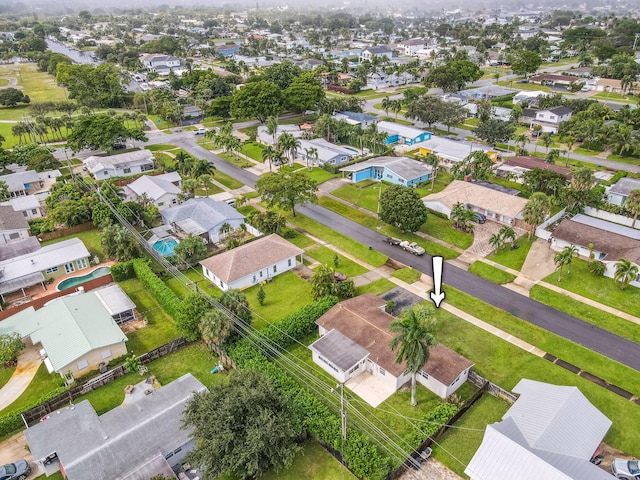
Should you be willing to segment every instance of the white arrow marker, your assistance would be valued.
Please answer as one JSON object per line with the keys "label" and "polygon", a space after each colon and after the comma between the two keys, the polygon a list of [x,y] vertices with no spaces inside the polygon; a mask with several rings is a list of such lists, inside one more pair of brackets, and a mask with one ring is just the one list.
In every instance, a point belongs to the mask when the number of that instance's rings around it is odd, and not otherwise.
{"label": "white arrow marker", "polygon": [[438,309],[445,297],[444,291],[441,291],[442,282],[443,260],[443,256],[432,256],[433,273],[434,289],[430,294],[430,298],[434,303]]}

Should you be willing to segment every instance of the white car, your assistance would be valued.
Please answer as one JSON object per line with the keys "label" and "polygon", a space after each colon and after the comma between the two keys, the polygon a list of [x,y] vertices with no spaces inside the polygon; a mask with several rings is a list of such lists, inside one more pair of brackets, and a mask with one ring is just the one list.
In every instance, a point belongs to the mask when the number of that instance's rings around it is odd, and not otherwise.
{"label": "white car", "polygon": [[583,86],[580,90],[580,91],[585,92],[590,91],[591,89],[590,87],[585,85],[586,86]]}
{"label": "white car", "polygon": [[619,479],[624,480],[640,480],[640,460],[629,460],[617,458],[612,462],[611,467],[611,471],[614,476]]}
{"label": "white car", "polygon": [[207,128],[203,127],[199,127],[194,131],[194,135],[201,135],[205,134],[208,130]]}

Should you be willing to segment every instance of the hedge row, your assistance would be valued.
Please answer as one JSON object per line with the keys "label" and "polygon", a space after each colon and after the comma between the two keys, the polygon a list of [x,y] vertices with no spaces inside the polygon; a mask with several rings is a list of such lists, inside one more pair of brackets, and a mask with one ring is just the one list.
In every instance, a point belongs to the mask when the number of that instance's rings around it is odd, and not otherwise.
{"label": "hedge row", "polygon": [[0,416],[0,438],[21,430],[24,428],[24,423],[21,417],[21,413],[35,407],[48,400],[55,397],[65,391],[65,387],[60,386],[53,391],[48,393],[37,401],[33,402],[20,411],[13,411]]}
{"label": "hedge row", "polygon": [[120,282],[129,279],[133,278],[137,275],[134,270],[134,260],[128,260],[130,261],[115,264],[112,266],[110,272],[115,282]]}
{"label": "hedge row", "polygon": [[136,259],[131,261],[135,275],[145,288],[149,290],[158,302],[168,314],[175,318],[179,315],[181,305],[181,301],[178,297],[150,268],[147,260],[141,259]]}
{"label": "hedge row", "polygon": [[438,404],[433,410],[426,413],[422,419],[422,420],[416,423],[416,427],[406,440],[412,447],[416,448],[426,440],[426,437],[431,437],[457,413],[458,409],[456,405],[449,403]]}

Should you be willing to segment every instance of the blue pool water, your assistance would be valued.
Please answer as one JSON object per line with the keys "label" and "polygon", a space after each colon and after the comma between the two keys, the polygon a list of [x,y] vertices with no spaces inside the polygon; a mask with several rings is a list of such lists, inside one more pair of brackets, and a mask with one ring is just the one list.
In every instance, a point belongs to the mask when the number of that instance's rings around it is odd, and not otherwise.
{"label": "blue pool water", "polygon": [[87,274],[82,276],[78,276],[70,277],[62,281],[57,285],[56,290],[61,291],[83,283],[93,279],[101,277],[106,275],[110,273],[110,267],[100,267]]}
{"label": "blue pool water", "polygon": [[175,247],[179,243],[173,238],[167,238],[160,240],[156,241],[153,245],[153,247],[157,252],[166,257],[173,256]]}
{"label": "blue pool water", "polygon": [[356,153],[358,153],[360,152],[356,149],[349,147],[342,147],[348,150],[352,151]]}

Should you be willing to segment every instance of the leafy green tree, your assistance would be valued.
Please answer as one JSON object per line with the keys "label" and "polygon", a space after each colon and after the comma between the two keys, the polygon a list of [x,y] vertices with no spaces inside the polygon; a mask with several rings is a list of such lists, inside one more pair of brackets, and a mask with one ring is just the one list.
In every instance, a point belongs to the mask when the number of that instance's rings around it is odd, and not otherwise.
{"label": "leafy green tree", "polygon": [[124,106],[127,97],[124,85],[126,84],[124,75],[118,67],[108,62],[95,66],[88,64],[57,63],[56,79],[59,84],[64,84],[69,92],[69,98],[77,100],[79,104],[91,107],[116,108]]}
{"label": "leafy green tree", "polygon": [[525,75],[536,72],[542,62],[542,59],[538,53],[527,50],[518,50],[508,57],[511,64],[511,68],[514,74],[519,75]]}
{"label": "leafy green tree", "polygon": [[454,178],[459,179],[463,179],[470,174],[475,179],[486,180],[492,171],[493,162],[486,152],[480,150],[476,150],[468,155],[463,161],[455,164],[452,168],[451,172]]}
{"label": "leafy green tree", "polygon": [[9,88],[5,88],[0,90],[0,105],[9,107],[13,107],[20,103],[26,104],[30,103],[30,97],[26,95],[20,90],[11,87]]}
{"label": "leafy green tree", "polygon": [[286,90],[293,82],[303,74],[301,68],[289,60],[284,60],[286,61],[278,62],[264,70],[264,79],[272,82],[282,91]]}
{"label": "leafy green tree", "polygon": [[174,252],[174,260],[178,265],[189,268],[195,265],[207,255],[207,250],[206,246],[203,242],[201,237],[190,234],[186,238],[182,239],[175,247]]}
{"label": "leafy green tree", "polygon": [[640,213],[640,189],[636,189],[631,191],[628,196],[624,203],[625,209],[630,212],[633,216],[633,220],[632,227],[635,228],[637,218]]}
{"label": "leafy green tree", "polygon": [[531,195],[524,208],[522,214],[524,221],[531,226],[529,233],[529,239],[531,239],[538,225],[540,225],[548,216],[550,209],[550,201],[547,195],[541,192],[536,192]]}
{"label": "leafy green tree", "polygon": [[29,160],[28,165],[28,169],[33,170],[37,172],[45,172],[51,170],[58,169],[62,167],[62,163],[57,159],[50,153],[42,153],[35,155]]}
{"label": "leafy green tree", "polygon": [[260,306],[263,306],[265,302],[266,296],[266,294],[261,284],[257,293],[257,299]]}
{"label": "leafy green tree", "polygon": [[427,124],[429,128],[433,128],[433,124],[440,122],[443,116],[442,114],[445,107],[445,102],[437,97],[429,95],[425,95],[408,102],[406,117],[412,119],[414,119]]}
{"label": "leafy green tree", "polygon": [[434,328],[433,317],[435,312],[433,308],[417,310],[413,307],[404,311],[399,318],[391,324],[390,331],[396,334],[390,344],[392,351],[397,351],[394,363],[405,364],[406,372],[411,373],[411,406],[417,406],[416,391],[416,376],[428,361],[430,354],[430,348],[437,346],[438,342],[433,332]]}
{"label": "leafy green tree", "polygon": [[113,222],[113,214],[110,208],[104,203],[98,203],[93,207],[92,212],[91,219],[96,227],[101,227],[108,223]]}
{"label": "leafy green tree", "polygon": [[380,212],[379,217],[384,222],[397,227],[404,231],[415,232],[427,221],[427,210],[419,195],[414,188],[397,185],[391,185],[380,195]]}
{"label": "leafy green tree", "polygon": [[316,300],[325,296],[336,295],[337,288],[334,273],[335,275],[335,270],[326,264],[323,264],[315,271],[310,280],[311,286],[312,297]]}
{"label": "leafy green tree", "polygon": [[234,317],[240,320],[243,324],[248,325],[252,322],[252,312],[245,294],[238,289],[230,289],[222,293],[219,301]]}
{"label": "leafy green tree", "polygon": [[9,189],[7,184],[4,180],[0,180],[0,201],[8,200],[10,196]]}
{"label": "leafy green tree", "polygon": [[196,447],[187,457],[191,463],[201,466],[204,474],[208,479],[227,474],[240,479],[255,479],[272,468],[276,473],[289,466],[300,449],[297,440],[302,432],[302,424],[299,412],[294,411],[288,398],[277,391],[268,378],[255,370],[235,371],[228,381],[212,386],[209,392],[195,393],[184,411],[184,425],[193,428]]}
{"label": "leafy green tree", "polygon": [[285,217],[271,210],[266,210],[266,211],[254,213],[249,219],[251,224],[261,232],[266,235],[266,234],[279,233],[282,228],[286,223]]}
{"label": "leafy green tree", "polygon": [[288,86],[284,92],[285,106],[290,110],[296,112],[303,112],[307,110],[315,110],[318,104],[325,96],[323,88],[317,76],[313,73],[309,71],[294,79],[292,83]]}
{"label": "leafy green tree", "polygon": [[640,270],[638,266],[627,259],[621,258],[616,264],[614,276],[614,279],[619,282],[620,286],[622,290],[626,289],[631,282],[638,279],[637,278]]}
{"label": "leafy green tree", "polygon": [[317,199],[316,193],[317,189],[317,182],[313,180],[303,173],[291,173],[283,172],[262,177],[256,182],[256,189],[269,208],[277,206],[283,209],[290,209],[294,218],[296,214],[295,209],[295,204],[316,203]]}
{"label": "leafy green tree", "polygon": [[126,127],[121,119],[106,114],[81,116],[77,119],[71,132],[68,137],[67,145],[75,152],[79,151],[86,148],[97,150],[98,149],[109,151],[113,150],[113,145],[128,139],[132,139],[144,141],[148,139],[140,129],[131,129]]}
{"label": "leafy green tree", "polygon": [[464,122],[467,117],[467,110],[462,106],[454,103],[446,102],[442,106],[440,122],[446,126],[447,126],[447,131],[450,132],[451,127],[454,127]]}
{"label": "leafy green tree", "polygon": [[16,360],[21,351],[25,348],[25,344],[23,342],[19,333],[12,333],[10,334],[6,334],[0,335],[0,362],[5,368],[10,365],[15,363]]}
{"label": "leafy green tree", "polygon": [[128,229],[117,224],[105,226],[101,240],[101,245],[106,256],[118,262],[123,262],[141,256],[141,250],[137,240]]}
{"label": "leafy green tree", "polygon": [[181,335],[187,339],[192,341],[197,340],[201,337],[200,325],[203,318],[207,312],[213,309],[211,305],[205,298],[198,294],[194,293],[183,299],[180,305],[178,313],[175,318],[176,322],[176,326]]}
{"label": "leafy green tree", "polygon": [[430,71],[429,75],[425,79],[425,84],[429,86],[433,85],[443,89],[446,92],[454,92],[463,89],[468,82],[472,82],[477,80],[482,76],[482,72],[477,64],[467,60],[455,60],[447,63],[447,64],[436,67]]}
{"label": "leafy green tree", "polygon": [[515,125],[511,122],[502,121],[494,118],[489,118],[485,120],[481,120],[473,131],[476,136],[481,139],[487,141],[490,145],[495,146],[496,143],[509,141],[516,129]]}
{"label": "leafy green tree", "polygon": [[282,109],[283,101],[282,91],[274,82],[264,80],[260,81],[248,83],[234,94],[231,106],[231,114],[238,118],[257,118],[262,124],[270,116],[277,116]]}
{"label": "leafy green tree", "polygon": [[63,200],[56,204],[55,204],[54,208],[49,210],[48,218],[53,221],[55,225],[66,225],[68,227],[81,224],[90,221],[92,217],[92,205],[93,201],[89,198],[84,198],[79,200]]}

